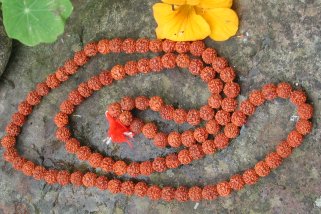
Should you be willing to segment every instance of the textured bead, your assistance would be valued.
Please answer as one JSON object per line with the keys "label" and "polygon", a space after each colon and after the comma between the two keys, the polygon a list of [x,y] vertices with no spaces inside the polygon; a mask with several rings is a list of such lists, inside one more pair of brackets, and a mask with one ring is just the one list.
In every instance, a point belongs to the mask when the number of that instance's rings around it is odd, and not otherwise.
{"label": "textured bead", "polygon": [[110,52],[109,45],[109,41],[107,39],[103,39],[99,41],[97,45],[97,49],[99,53],[103,54],[107,54]]}
{"label": "textured bead", "polygon": [[147,110],[149,106],[149,99],[147,97],[143,96],[139,96],[135,98],[135,105],[137,109],[142,110]]}
{"label": "textured bead", "polygon": [[59,128],[65,126],[69,123],[68,115],[64,113],[60,112],[59,113],[58,112],[54,118],[54,121],[58,128],[59,126]]}
{"label": "textured bead", "polygon": [[129,128],[130,128],[131,131],[136,134],[140,134],[144,125],[144,123],[141,119],[135,118],[134,118]]}
{"label": "textured bead", "polygon": [[122,183],[121,186],[121,192],[126,195],[129,196],[133,194],[134,192],[135,184],[131,181],[126,181]]}
{"label": "textured bead", "polygon": [[231,177],[229,183],[231,188],[235,190],[240,190],[244,187],[245,183],[243,180],[243,179],[242,175],[236,174],[232,176]]}
{"label": "textured bead", "polygon": [[157,53],[162,51],[162,40],[158,39],[154,39],[156,40],[151,40],[149,43],[149,50],[152,52]]}
{"label": "textured bead", "polygon": [[161,117],[165,120],[171,120],[173,119],[174,111],[175,110],[173,106],[169,105],[163,105],[160,110],[159,112]]}
{"label": "textured bead", "polygon": [[146,123],[143,127],[142,132],[146,138],[151,139],[152,139],[156,136],[157,132],[157,128],[156,124],[152,123]]}
{"label": "textured bead", "polygon": [[69,77],[67,73],[66,72],[64,67],[60,67],[56,70],[55,75],[58,80],[58,81],[63,82],[67,80],[68,80]]}
{"label": "textured bead", "polygon": [[229,195],[230,195],[231,191],[231,188],[229,182],[225,181],[223,182],[221,182],[217,184],[217,191],[219,195],[225,197]]}
{"label": "textured bead", "polygon": [[78,159],[81,160],[88,160],[91,154],[91,151],[89,147],[85,146],[81,146],[77,151],[76,154]]}
{"label": "textured bead", "polygon": [[188,68],[190,72],[194,75],[200,75],[201,72],[204,67],[203,62],[201,60],[197,59],[192,59],[191,58],[190,63]]}
{"label": "textured bead", "polygon": [[109,40],[108,45],[108,49],[112,52],[116,53],[120,53],[122,49],[122,40],[119,38],[115,38],[111,40]]}
{"label": "textured bead", "polygon": [[282,82],[278,84],[277,87],[276,91],[278,96],[278,97],[283,98],[285,99],[290,97],[292,89],[292,87],[289,83],[283,82]]}
{"label": "textured bead", "polygon": [[110,115],[115,118],[118,118],[121,113],[122,112],[120,103],[114,102],[116,103],[113,103],[109,105],[107,110]]}
{"label": "textured bead", "polygon": [[59,171],[50,169],[47,171],[46,172],[44,176],[44,180],[49,184],[55,184],[57,181],[57,176],[58,172]]}
{"label": "textured bead", "polygon": [[29,104],[33,106],[37,105],[39,104],[41,100],[41,96],[35,91],[32,91],[28,93],[26,100],[28,103]]}
{"label": "textured bead", "polygon": [[183,68],[188,68],[190,63],[190,57],[186,54],[178,54],[177,58],[176,59],[176,63],[178,67]]}
{"label": "textured bead", "polygon": [[218,194],[216,185],[207,185],[203,188],[202,193],[202,198],[206,200],[213,200],[219,196],[219,194]]}
{"label": "textured bead", "polygon": [[147,184],[144,182],[137,182],[139,183],[135,184],[134,193],[136,196],[143,197],[146,195],[148,188]]}
{"label": "textured bead", "polygon": [[131,76],[135,75],[139,73],[137,66],[137,62],[133,61],[130,61],[126,62],[126,63],[124,67],[124,69],[127,75]]}
{"label": "textured bead", "polygon": [[282,162],[282,157],[275,152],[271,152],[273,153],[269,153],[265,158],[265,162],[269,168],[274,169],[278,167]]}
{"label": "textured bead", "polygon": [[244,114],[249,115],[253,115],[256,109],[256,107],[248,100],[243,100],[245,101],[241,102],[240,109]]}
{"label": "textured bead", "polygon": [[212,94],[208,99],[208,105],[213,108],[216,109],[220,108],[221,106],[222,99],[221,95],[217,94]]}
{"label": "textured bead", "polygon": [[120,103],[122,110],[129,111],[133,110],[135,107],[135,100],[132,98],[128,96],[126,96],[122,98],[120,102]]}
{"label": "textured bead", "polygon": [[108,179],[104,176],[101,176],[97,177],[97,178],[95,182],[95,187],[96,187],[101,190],[107,190],[108,188]]}
{"label": "textured bead", "polygon": [[73,61],[75,60],[67,60],[64,65],[63,67],[64,67],[66,73],[70,75],[72,75],[76,73],[78,68],[77,64]]}
{"label": "textured bead", "polygon": [[156,134],[154,138],[154,142],[155,146],[159,147],[160,148],[164,148],[168,145],[167,136],[165,133],[160,132]]}
{"label": "textured bead", "polygon": [[275,85],[270,83],[271,84],[267,84],[262,87],[262,93],[265,99],[270,100],[275,99],[277,96],[276,87]]}
{"label": "textured bead", "polygon": [[190,46],[190,53],[195,56],[201,56],[204,51],[206,47],[204,42],[202,41],[195,41],[191,43]]}
{"label": "textured bead", "polygon": [[225,136],[231,139],[236,138],[239,134],[240,131],[238,126],[237,126],[232,123],[228,123],[224,128],[224,132]]}
{"label": "textured bead", "polygon": [[135,177],[139,175],[140,173],[140,164],[136,162],[133,162],[129,164],[127,168],[127,174],[133,177]]}
{"label": "textured bead", "polygon": [[294,130],[290,132],[287,137],[287,141],[290,146],[294,148],[300,146],[303,140],[303,137],[298,131]]}
{"label": "textured bead", "polygon": [[96,168],[100,167],[100,165],[103,159],[103,156],[99,153],[93,153],[89,156],[88,161],[91,167]]}
{"label": "textured bead", "polygon": [[120,176],[125,174],[127,171],[127,165],[124,161],[118,160],[120,161],[116,161],[113,166],[113,171],[114,171],[116,175]]}
{"label": "textured bead", "polygon": [[111,75],[113,79],[118,80],[124,79],[126,75],[126,72],[123,66],[119,65],[114,66],[111,70]]}
{"label": "textured bead", "polygon": [[9,136],[4,136],[1,140],[1,145],[5,148],[9,148],[14,147],[14,146],[16,142],[16,141],[15,137]]}
{"label": "textured bead", "polygon": [[245,171],[242,176],[245,183],[249,185],[255,184],[258,181],[259,177],[256,173],[254,169],[249,169]]}
{"label": "textured bead", "polygon": [[193,145],[188,149],[190,154],[193,159],[193,160],[197,160],[204,157],[205,154],[204,153],[202,149],[202,145],[196,144]]}
{"label": "textured bead", "polygon": [[176,42],[175,47],[176,52],[179,53],[187,53],[189,50],[190,46],[190,42],[178,41],[180,42]]}
{"label": "textured bead", "polygon": [[292,149],[290,145],[289,145],[287,141],[283,141],[281,142],[277,145],[276,150],[277,154],[283,158],[287,158],[288,157],[292,154]]}
{"label": "textured bead", "polygon": [[165,104],[164,103],[161,97],[157,96],[154,96],[150,98],[149,103],[150,108],[154,111],[160,111],[161,107]]}
{"label": "textured bead", "polygon": [[212,62],[212,66],[216,72],[220,73],[222,69],[226,68],[228,66],[228,62],[225,58],[221,57],[218,57],[214,58]]}
{"label": "textured bead", "polygon": [[238,104],[236,100],[232,98],[224,98],[221,103],[221,106],[224,111],[230,112],[234,112],[237,107]]}
{"label": "textured bead", "polygon": [[128,38],[124,40],[122,44],[122,49],[126,54],[130,54],[135,52],[136,50],[136,43],[134,39]]}
{"label": "textured bead", "polygon": [[265,101],[265,99],[262,92],[258,90],[254,90],[250,93],[249,98],[250,103],[254,105],[254,106],[258,106],[262,105]]}
{"label": "textured bead", "polygon": [[23,165],[22,168],[22,172],[27,176],[31,176],[33,175],[33,171],[35,167],[35,164],[34,163],[30,161],[26,161]]}
{"label": "textured bead", "polygon": [[183,145],[187,147],[189,147],[196,143],[196,141],[194,137],[194,131],[190,130],[186,130],[188,131],[184,131],[181,135],[181,140]]}
{"label": "textured bead", "polygon": [[183,164],[186,165],[192,162],[193,158],[191,157],[190,152],[186,149],[182,150],[178,153],[178,159],[182,165]]}
{"label": "textured bead", "polygon": [[161,197],[161,188],[155,185],[153,185],[149,187],[147,191],[147,196],[152,200],[159,200]]}
{"label": "textured bead", "polygon": [[176,64],[176,55],[172,53],[167,53],[165,54],[161,57],[162,63],[164,67],[164,68],[169,69],[175,68]]}
{"label": "textured bead", "polygon": [[194,126],[198,125],[201,121],[200,115],[199,111],[195,109],[192,109],[188,111],[187,115],[186,120],[189,124]]}
{"label": "textured bead", "polygon": [[257,175],[261,176],[259,177],[264,177],[268,175],[270,173],[270,169],[268,165],[265,161],[260,161],[255,165],[254,169]]}
{"label": "textured bead", "polygon": [[168,144],[172,147],[176,148],[181,146],[182,142],[181,139],[181,135],[177,132],[171,132],[170,134],[169,132],[168,139]]}
{"label": "textured bead", "polygon": [[199,112],[200,114],[200,116],[203,120],[208,121],[212,119],[213,119],[215,114],[213,109],[208,105],[205,105],[201,107]]}
{"label": "textured bead", "polygon": [[77,52],[76,52],[73,59],[76,64],[76,65],[81,66],[82,66],[88,62],[88,60],[87,56],[84,51],[79,51]]}
{"label": "textured bead", "polygon": [[115,194],[120,192],[121,190],[121,181],[117,179],[113,179],[109,181],[108,184],[108,189],[111,193]]}
{"label": "textured bead", "polygon": [[103,159],[100,164],[100,167],[103,171],[108,172],[109,172],[113,171],[113,167],[115,162],[112,158],[108,157],[107,157],[103,158]]}
{"label": "textured bead", "polygon": [[151,68],[149,67],[150,61],[150,60],[146,58],[141,58],[143,59],[138,60],[137,67],[139,72],[147,74],[145,73],[147,73],[151,72]]}
{"label": "textured bead", "polygon": [[299,119],[295,126],[297,131],[301,134],[304,135],[306,135],[312,131],[312,122],[308,121],[309,120]]}
{"label": "textured bead", "polygon": [[74,108],[75,108],[72,102],[68,100],[67,100],[63,102],[62,102],[60,106],[60,111],[66,114],[68,114],[68,115],[73,113],[74,112]]}
{"label": "textured bead", "polygon": [[312,105],[305,103],[300,105],[299,104],[297,111],[298,115],[300,118],[301,119],[310,119],[313,115],[314,111]]}
{"label": "textured bead", "polygon": [[62,186],[64,186],[70,183],[70,173],[66,170],[62,170],[58,172],[57,177],[57,183],[61,185]]}
{"label": "textured bead", "polygon": [[245,114],[241,111],[237,111],[233,112],[233,113],[231,117],[231,122],[235,125],[240,127],[244,125],[246,123],[246,119],[247,119]]}
{"label": "textured bead", "polygon": [[214,79],[210,81],[209,80],[208,85],[209,91],[213,94],[218,94],[222,91],[224,86],[222,81],[219,79]]}
{"label": "textured bead", "polygon": [[162,200],[166,201],[167,202],[172,201],[175,197],[175,189],[172,187],[163,187],[162,189],[161,196]]}
{"label": "textured bead", "polygon": [[140,171],[142,175],[148,176],[153,173],[153,169],[152,164],[150,161],[145,161],[141,163],[140,164]]}
{"label": "textured bead", "polygon": [[80,94],[78,91],[79,90],[73,90],[75,91],[71,91],[68,96],[70,102],[74,105],[80,105],[84,100],[84,99]]}
{"label": "textured bead", "polygon": [[197,186],[192,186],[194,187],[189,188],[188,194],[191,201],[200,201],[202,198],[202,190],[201,188]]}
{"label": "textured bead", "polygon": [[212,154],[216,151],[214,141],[212,140],[207,140],[203,142],[202,145],[202,149],[205,154]]}
{"label": "textured bead", "polygon": [[169,154],[171,155],[167,155],[165,159],[166,165],[169,168],[177,168],[181,163],[178,158],[178,155],[174,154]]}
{"label": "textured bead", "polygon": [[203,142],[206,140],[207,140],[208,136],[208,133],[204,127],[198,127],[200,128],[196,128],[194,131],[194,136],[195,140],[202,143]]}
{"label": "textured bead", "polygon": [[231,118],[230,113],[223,110],[219,110],[215,115],[215,119],[218,123],[220,125],[225,125],[230,122]]}
{"label": "textured bead", "polygon": [[136,51],[139,53],[145,53],[149,51],[149,40],[144,38],[141,38],[137,40],[136,43]]}
{"label": "textured bead", "polygon": [[175,192],[175,199],[180,202],[184,202],[188,201],[189,198],[188,193],[188,188],[184,187],[185,186],[181,186],[177,188]]}
{"label": "textured bead", "polygon": [[203,51],[202,56],[202,58],[205,63],[207,64],[211,64],[216,57],[217,57],[217,53],[215,49],[211,48],[207,48]]}
{"label": "textured bead", "polygon": [[15,124],[13,123],[9,123],[6,127],[6,133],[10,136],[11,136],[15,137],[19,135],[21,131],[21,128]]}
{"label": "textured bead", "polygon": [[173,114],[173,121],[174,119],[175,123],[180,124],[182,124],[186,122],[187,118],[187,112],[183,109],[176,109]]}
{"label": "textured bead", "polygon": [[214,143],[216,148],[221,149],[223,149],[227,147],[229,143],[229,138],[222,133],[220,133],[216,135],[214,139]]}
{"label": "textured bead", "polygon": [[200,71],[200,75],[201,79],[205,82],[208,82],[215,78],[216,73],[214,69],[211,67],[207,66]]}
{"label": "textured bead", "polygon": [[160,157],[156,157],[158,158],[155,158],[152,164],[153,170],[157,172],[163,172],[167,169],[166,164],[165,158]]}
{"label": "textured bead", "polygon": [[230,67],[225,67],[227,68],[222,69],[220,73],[220,76],[221,80],[227,83],[227,82],[231,82],[235,79],[236,75],[234,69]]}
{"label": "textured bead", "polygon": [[70,179],[71,183],[76,186],[81,186],[82,184],[82,180],[83,174],[79,171],[75,171],[77,172],[74,172],[71,174]]}
{"label": "textured bead", "polygon": [[99,76],[99,81],[100,81],[102,85],[106,86],[111,84],[113,82],[113,78],[112,77],[111,72],[108,71],[104,71],[100,73]]}
{"label": "textured bead", "polygon": [[57,129],[56,134],[57,139],[62,141],[65,142],[70,139],[71,135],[71,134],[70,130],[66,127],[61,127]]}
{"label": "textured bead", "polygon": [[87,82],[86,82],[79,84],[79,85],[77,89],[79,93],[82,97],[88,98],[89,97],[93,94],[93,90],[89,87]]}
{"label": "textured bead", "polygon": [[227,97],[234,98],[238,96],[240,92],[240,88],[239,84],[232,82],[228,82],[230,83],[226,83],[223,90],[224,93]]}
{"label": "textured bead", "polygon": [[133,121],[133,117],[131,112],[127,111],[123,111],[120,115],[119,118],[118,118],[121,123],[126,126],[130,126],[131,122]]}
{"label": "textured bead", "polygon": [[95,76],[91,77],[88,81],[88,87],[93,90],[96,91],[100,90],[103,86],[103,85],[100,81],[99,76]]}
{"label": "textured bead", "polygon": [[290,100],[293,104],[298,106],[306,102],[307,98],[306,93],[302,91],[298,90],[297,91],[293,91],[290,96]]}
{"label": "textured bead", "polygon": [[98,52],[97,47],[97,43],[93,42],[89,43],[87,43],[84,48],[84,52],[86,55],[86,56],[90,57],[95,56]]}
{"label": "textured bead", "polygon": [[67,152],[73,154],[75,154],[78,150],[80,147],[80,143],[76,138],[72,138],[67,141],[66,142],[65,147]]}
{"label": "textured bead", "polygon": [[151,70],[151,71],[158,72],[162,71],[164,68],[162,62],[161,57],[157,56],[158,57],[153,57],[153,58],[149,60],[149,66]]}
{"label": "textured bead", "polygon": [[47,85],[46,83],[38,83],[36,86],[36,92],[41,96],[45,96],[49,93],[50,89]]}
{"label": "textured bead", "polygon": [[162,43],[162,47],[163,51],[167,53],[169,52],[173,52],[175,49],[175,44],[177,44],[173,41],[169,40],[164,40]]}

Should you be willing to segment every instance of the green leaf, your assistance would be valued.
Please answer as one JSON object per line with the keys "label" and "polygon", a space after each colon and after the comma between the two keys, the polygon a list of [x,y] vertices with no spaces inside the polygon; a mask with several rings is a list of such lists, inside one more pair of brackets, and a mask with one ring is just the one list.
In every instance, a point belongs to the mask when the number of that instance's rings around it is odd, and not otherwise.
{"label": "green leaf", "polygon": [[51,43],[55,41],[59,35],[63,34],[65,21],[71,14],[73,7],[70,0],[2,0],[2,4],[3,20],[6,31],[9,37],[16,39],[28,46],[33,46],[42,43]]}

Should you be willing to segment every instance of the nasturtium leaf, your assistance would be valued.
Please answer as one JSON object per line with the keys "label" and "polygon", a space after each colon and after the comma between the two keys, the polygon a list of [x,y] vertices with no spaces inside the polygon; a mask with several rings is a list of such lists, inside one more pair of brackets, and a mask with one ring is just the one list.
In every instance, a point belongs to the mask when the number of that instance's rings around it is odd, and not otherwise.
{"label": "nasturtium leaf", "polygon": [[69,17],[73,9],[73,7],[70,0],[2,0],[2,9],[4,26],[9,37],[16,39],[28,46],[33,46],[42,43],[51,43],[55,41],[59,35],[63,34],[66,19]]}

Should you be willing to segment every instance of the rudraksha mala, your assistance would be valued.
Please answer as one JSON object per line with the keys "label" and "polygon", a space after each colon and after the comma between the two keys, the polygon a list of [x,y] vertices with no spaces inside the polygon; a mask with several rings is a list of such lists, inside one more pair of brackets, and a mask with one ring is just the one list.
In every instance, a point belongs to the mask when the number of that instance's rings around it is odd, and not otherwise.
{"label": "rudraksha mala", "polygon": [[[261,90],[253,90],[247,99],[240,103],[236,99],[240,91],[240,86],[234,82],[236,75],[234,70],[223,57],[219,57],[214,49],[206,47],[203,41],[187,42],[179,42],[142,39],[134,40],[130,38],[124,40],[117,38],[109,40],[105,39],[85,45],[84,49],[75,53],[73,59],[69,59],[43,82],[37,85],[18,106],[18,112],[14,113],[10,122],[6,128],[6,135],[2,138],[1,143],[5,150],[4,159],[12,164],[13,168],[38,180],[43,180],[49,184],[56,184],[65,185],[72,184],[76,186],[95,187],[101,190],[108,190],[114,194],[121,193],[127,195],[146,196],[152,200],[159,200],[170,201],[175,199],[181,202],[188,201],[212,200],[220,196],[225,197],[247,185],[255,184],[260,177],[264,177],[281,164],[283,159],[289,157],[293,149],[301,145],[304,136],[311,132],[312,126],[313,107],[306,102],[307,98],[305,92],[298,90],[293,90],[289,83],[269,84],[264,85]],[[61,103],[59,113],[54,117],[54,121],[57,126],[56,137],[65,143],[66,150],[80,159],[87,161],[94,168],[99,168],[106,172],[112,172],[118,176],[126,174],[133,177],[141,175],[147,176],[155,172],[161,172],[186,164],[227,147],[230,140],[238,136],[240,128],[246,123],[247,117],[253,115],[258,106],[263,105],[265,101],[277,98],[289,99],[296,106],[299,118],[294,130],[289,133],[287,139],[280,142],[275,151],[270,153],[253,167],[239,174],[232,175],[229,180],[204,186],[194,186],[190,187],[180,186],[178,188],[149,185],[143,181],[136,183],[129,181],[122,181],[116,178],[109,179],[105,176],[99,176],[92,172],[83,173],[79,171],[71,172],[64,170],[47,169],[32,162],[20,156],[14,146],[24,124],[35,106],[53,89],[58,87],[72,75],[92,57],[98,54],[118,53],[122,51],[127,54],[134,53],[145,53],[149,51],[156,53],[165,52],[164,54],[150,59],[144,58],[137,61],[130,61],[123,65],[116,65],[109,71],[103,71],[99,74],[80,84],[77,88],[70,92],[67,99]],[[89,147],[81,145],[68,128],[69,117],[81,103],[103,87],[130,76],[155,72],[159,72],[165,69],[171,69],[176,67],[187,68],[194,75],[199,76],[207,84],[211,94],[207,104],[198,109],[177,109],[166,103],[159,96],[149,97],[139,96],[135,98],[125,97],[118,102],[110,104],[107,109],[110,115],[129,128],[135,134],[141,133],[147,138],[152,140],[157,147],[163,148],[168,146],[182,149],[177,153],[173,153],[163,157],[158,157],[151,161],[135,162],[127,163],[121,160],[116,161],[99,153],[92,151]],[[141,119],[134,117],[131,112],[135,108],[142,111],[149,109],[159,112],[160,116],[166,120],[172,120],[178,124],[187,123],[196,127],[192,130],[188,130],[181,133],[175,132],[167,133],[159,132],[155,123],[144,123]],[[205,120],[205,126],[198,125]]]}

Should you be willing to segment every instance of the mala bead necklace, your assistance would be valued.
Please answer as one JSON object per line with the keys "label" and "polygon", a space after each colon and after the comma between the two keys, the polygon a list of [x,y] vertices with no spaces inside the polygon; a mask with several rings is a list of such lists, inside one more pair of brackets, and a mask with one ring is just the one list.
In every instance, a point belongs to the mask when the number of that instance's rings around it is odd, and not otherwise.
{"label": "mala bead necklace", "polygon": [[[301,145],[304,136],[311,132],[312,126],[311,119],[313,115],[313,108],[311,104],[306,103],[307,97],[303,91],[293,89],[289,83],[269,84],[264,85],[261,90],[252,90],[247,99],[240,103],[236,99],[240,91],[240,86],[234,82],[236,75],[234,69],[229,67],[226,59],[218,56],[214,49],[206,47],[203,41],[187,42],[174,42],[169,40],[125,39],[116,38],[109,40],[104,39],[97,42],[88,43],[83,50],[76,52],[73,58],[68,60],[43,82],[37,84],[34,90],[28,93],[26,100],[21,102],[6,128],[6,135],[2,138],[1,143],[5,150],[3,159],[12,164],[13,168],[37,180],[42,180],[50,184],[83,186],[107,190],[114,194],[134,195],[138,197],[147,197],[153,200],[162,200],[167,201],[176,200],[182,202],[188,201],[213,200],[220,196],[225,197],[247,185],[253,185],[262,177],[266,176],[281,164],[284,158],[289,157],[294,149]],[[157,56],[151,59],[143,58],[137,61],[130,61],[123,65],[116,65],[109,71],[103,71],[99,74],[80,84],[77,88],[70,92],[67,99],[60,104],[60,110],[53,119],[57,127],[56,138],[65,143],[66,150],[71,154],[75,154],[78,159],[86,161],[94,168],[99,168],[106,172],[111,172],[118,176],[126,174],[132,177],[143,175],[148,176],[155,172],[163,172],[170,168],[176,168],[213,153],[228,146],[230,140],[238,137],[240,128],[246,123],[248,117],[255,113],[256,108],[268,101],[278,98],[288,99],[296,106],[299,118],[293,131],[288,134],[287,138],[279,143],[274,151],[266,155],[264,159],[258,162],[252,167],[239,174],[232,175],[228,180],[213,184],[189,187],[181,186],[177,187],[150,185],[143,181],[135,182],[129,180],[125,181],[115,178],[108,178],[92,172],[70,172],[66,170],[47,169],[19,155],[15,147],[16,141],[27,118],[33,112],[33,107],[39,104],[44,96],[48,95],[50,91],[58,87],[93,57],[98,54],[121,53],[146,53],[150,51],[154,53],[165,52],[162,56]],[[69,117],[81,103],[91,96],[94,92],[119,80],[142,73],[147,74],[177,67],[188,69],[192,75],[199,76],[207,84],[211,95],[208,99],[208,103],[199,109],[181,109],[165,103],[162,98],[157,96],[151,97],[139,96],[135,98],[129,97],[124,97],[118,102],[113,103],[108,106],[106,115],[110,125],[109,133],[114,143],[126,142],[129,137],[142,133],[146,138],[151,139],[155,146],[162,148],[167,147],[181,148],[181,150],[163,157],[157,157],[151,161],[135,162],[130,163],[120,160],[116,161],[109,157],[93,151],[88,146],[82,146],[69,129]],[[155,123],[145,123],[130,112],[135,109],[143,111],[149,109],[158,112],[163,119],[172,120],[178,124],[188,123],[196,128],[181,133],[177,132],[165,133],[159,131]],[[203,120],[205,125],[199,126]]]}

